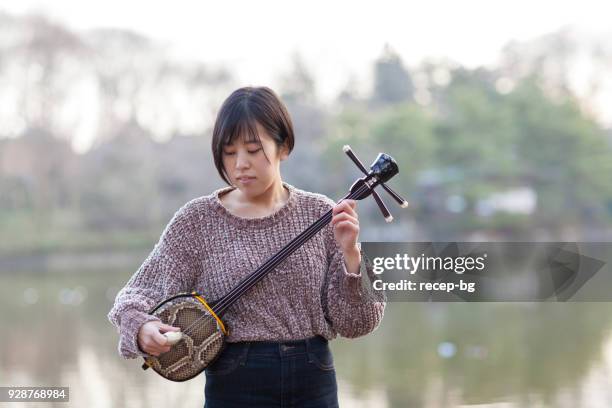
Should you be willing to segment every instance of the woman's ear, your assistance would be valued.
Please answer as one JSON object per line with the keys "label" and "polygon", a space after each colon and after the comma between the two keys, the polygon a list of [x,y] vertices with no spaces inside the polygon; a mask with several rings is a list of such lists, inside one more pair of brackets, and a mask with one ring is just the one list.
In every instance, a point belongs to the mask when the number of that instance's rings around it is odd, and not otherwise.
{"label": "woman's ear", "polygon": [[284,161],[289,155],[289,150],[286,143],[284,143],[280,146],[279,151],[279,157],[281,161]]}

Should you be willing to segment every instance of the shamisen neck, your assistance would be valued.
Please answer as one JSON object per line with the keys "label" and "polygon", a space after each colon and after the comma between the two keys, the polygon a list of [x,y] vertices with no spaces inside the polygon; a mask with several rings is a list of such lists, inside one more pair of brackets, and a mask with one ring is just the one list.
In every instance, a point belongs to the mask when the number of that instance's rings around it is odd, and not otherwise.
{"label": "shamisen neck", "polygon": [[332,209],[330,209],[315,222],[291,241],[276,254],[270,258],[252,273],[244,278],[229,292],[211,306],[215,313],[220,316],[239,298],[289,256],[311,238],[324,227],[331,222],[332,216]]}
{"label": "shamisen neck", "polygon": [[[253,272],[244,278],[224,296],[210,306],[219,317],[239,298],[289,256],[329,223],[331,222],[333,209],[330,209],[305,230],[292,240],[276,254],[271,257]],[[345,199],[359,199],[369,188],[362,182],[360,186],[343,198]]]}

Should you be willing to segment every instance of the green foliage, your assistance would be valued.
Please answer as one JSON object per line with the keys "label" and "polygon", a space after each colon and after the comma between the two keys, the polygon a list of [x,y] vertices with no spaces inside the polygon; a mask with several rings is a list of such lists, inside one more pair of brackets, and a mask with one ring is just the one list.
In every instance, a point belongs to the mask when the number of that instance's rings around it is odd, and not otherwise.
{"label": "green foliage", "polygon": [[607,205],[612,201],[612,184],[609,179],[612,172],[612,149],[606,135],[594,122],[583,115],[574,101],[570,100],[555,103],[549,102],[531,81],[525,81],[509,98],[514,108],[520,133],[518,149],[522,164],[521,171],[521,178],[532,185],[538,192],[541,197],[537,218],[547,225],[554,225],[560,221],[578,223],[584,222],[591,225],[602,222],[609,223],[611,214]]}
{"label": "green foliage", "polygon": [[[400,173],[391,183],[408,196],[413,205],[412,210],[422,230],[437,239],[449,239],[477,232],[504,239],[527,238],[543,233],[550,238],[569,232],[586,233],[589,229],[610,228],[612,221],[612,182],[612,148],[603,129],[592,119],[582,113],[576,101],[567,95],[562,100],[550,98],[533,78],[526,78],[518,83],[512,92],[500,94],[495,87],[496,73],[482,70],[470,71],[459,69],[452,72],[452,80],[446,87],[435,89],[435,102],[426,108],[410,102],[388,105],[371,110],[364,103],[346,106],[330,123],[327,163],[334,173],[346,166],[336,158],[342,144],[350,144],[356,152],[366,152],[372,157],[376,151],[385,151],[395,157],[400,166]],[[496,208],[484,214],[482,208],[494,195],[531,190],[536,198],[535,211],[513,212]],[[452,198],[464,204],[453,211],[448,204]]]}

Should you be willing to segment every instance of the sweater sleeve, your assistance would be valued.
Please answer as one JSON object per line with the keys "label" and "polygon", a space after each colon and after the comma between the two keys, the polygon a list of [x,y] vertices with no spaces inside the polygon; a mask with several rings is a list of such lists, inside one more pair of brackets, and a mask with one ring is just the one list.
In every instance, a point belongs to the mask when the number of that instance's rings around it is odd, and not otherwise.
{"label": "sweater sleeve", "polygon": [[362,250],[360,269],[358,274],[349,273],[346,268],[343,254],[333,235],[333,230],[330,224],[325,230],[328,252],[328,270],[326,279],[327,283],[324,293],[327,317],[331,324],[333,329],[343,337],[354,338],[365,335],[375,330],[382,320],[386,303],[386,297],[384,292],[374,292],[371,283],[374,279],[373,267]]}
{"label": "sweater sleeve", "polygon": [[196,250],[190,247],[196,226],[187,204],[176,212],[172,219],[164,230],[158,242],[144,262],[117,295],[113,306],[108,315],[108,319],[117,329],[120,337],[118,349],[121,356],[125,358],[134,358],[148,355],[138,348],[137,335],[141,326],[148,321],[160,320],[147,312],[162,300],[174,294],[191,290],[194,284],[196,275],[201,268],[197,261]]}

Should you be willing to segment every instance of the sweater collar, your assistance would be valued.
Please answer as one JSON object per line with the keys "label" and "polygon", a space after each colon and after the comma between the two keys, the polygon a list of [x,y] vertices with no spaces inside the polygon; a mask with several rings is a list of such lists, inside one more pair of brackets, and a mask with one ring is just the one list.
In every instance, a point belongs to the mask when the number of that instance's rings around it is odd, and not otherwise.
{"label": "sweater collar", "polygon": [[236,188],[233,186],[224,187],[214,191],[212,194],[212,204],[216,213],[222,216],[230,223],[240,228],[251,228],[266,227],[274,224],[284,219],[287,214],[295,207],[297,200],[295,187],[283,181],[282,183],[285,188],[287,188],[289,195],[287,202],[280,208],[273,213],[269,215],[262,217],[247,218],[236,215],[229,211],[222,203],[219,197],[224,194]]}

